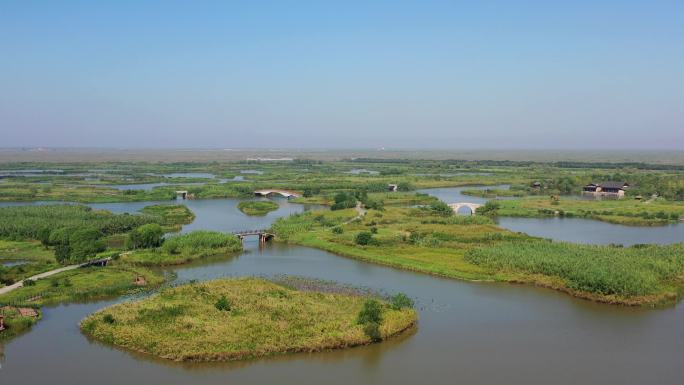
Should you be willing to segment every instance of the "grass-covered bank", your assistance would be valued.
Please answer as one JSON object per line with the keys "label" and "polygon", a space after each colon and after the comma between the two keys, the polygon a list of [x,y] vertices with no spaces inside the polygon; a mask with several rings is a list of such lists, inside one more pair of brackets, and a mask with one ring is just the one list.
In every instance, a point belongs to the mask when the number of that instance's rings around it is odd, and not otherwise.
{"label": "grass-covered bank", "polygon": [[0,331],[0,342],[9,340],[27,331],[41,319],[42,315],[40,309],[35,309],[35,315],[23,315],[18,308],[8,306],[0,308],[0,315],[4,317],[4,330]]}
{"label": "grass-covered bank", "polygon": [[243,201],[238,204],[238,209],[242,212],[248,215],[257,216],[264,216],[270,212],[276,210],[280,207],[277,203],[270,201]]}
{"label": "grass-covered bank", "polygon": [[176,265],[190,262],[199,259],[211,256],[224,255],[230,255],[238,252],[242,250],[242,243],[238,237],[232,234],[225,234],[220,232],[208,231],[194,231],[189,233],[180,235],[172,236],[164,240],[159,247],[138,249],[123,253],[119,259],[123,262],[138,265],[154,266],[171,265]]}
{"label": "grass-covered bank", "polygon": [[[115,305],[92,314],[81,322],[81,329],[96,340],[167,359],[182,361],[221,361],[253,358],[276,354],[317,351],[355,346],[390,337],[413,326],[417,319],[416,312],[406,303],[395,304],[356,295],[296,290],[261,279],[244,278],[218,280],[164,289],[155,296],[138,301]],[[378,335],[368,335],[375,331]]]}
{"label": "grass-covered bank", "polygon": [[635,246],[627,248],[608,246],[589,246],[547,241],[508,231],[494,225],[489,218],[483,216],[467,217],[453,216],[446,210],[439,210],[440,205],[422,208],[388,208],[383,211],[369,210],[365,217],[349,222],[356,214],[354,210],[303,213],[276,221],[273,226],[277,239],[320,249],[374,263],[457,279],[522,282],[558,289],[579,297],[610,303],[636,305],[671,303],[678,301],[684,284],[684,246],[680,244],[665,246]]}
{"label": "grass-covered bank", "polygon": [[616,224],[639,226],[653,226],[664,225],[678,222],[684,215],[684,203],[676,201],[667,201],[663,199],[648,200],[642,201],[628,198],[595,200],[591,199],[575,199],[563,197],[529,197],[520,199],[498,201],[497,215],[513,217],[541,217],[556,216],[589,218]]}
{"label": "grass-covered bank", "polygon": [[160,272],[141,267],[132,266],[112,261],[107,267],[94,267],[80,268],[63,272],[43,279],[39,279],[30,284],[25,282],[23,286],[0,296],[0,304],[28,304],[34,306],[40,306],[49,304],[82,301],[104,298],[125,294],[140,290],[145,290],[158,286],[166,280],[165,276]]}
{"label": "grass-covered bank", "polygon": [[506,242],[469,251],[464,258],[469,262],[501,271],[522,272],[533,275],[532,281],[539,284],[567,291],[574,295],[604,302],[636,305],[646,303],[670,302],[677,299],[684,283],[684,243],[666,246],[650,245],[639,245],[628,247],[582,245],[544,240],[533,239],[521,242]]}

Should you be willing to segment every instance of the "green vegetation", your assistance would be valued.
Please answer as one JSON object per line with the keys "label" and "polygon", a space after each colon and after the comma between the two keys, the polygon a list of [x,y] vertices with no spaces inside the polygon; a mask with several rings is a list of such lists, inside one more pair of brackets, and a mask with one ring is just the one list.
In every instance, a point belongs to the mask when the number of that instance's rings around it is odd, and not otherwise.
{"label": "green vegetation", "polygon": [[39,240],[46,248],[50,246],[54,247],[54,254],[56,261],[65,264],[82,262],[93,257],[106,249],[105,236],[125,233],[144,224],[153,222],[156,218],[142,215],[115,215],[107,211],[99,210],[94,210],[87,206],[69,205],[48,205],[44,206],[25,206],[0,208],[0,216],[4,219],[0,224],[0,238],[12,240],[25,240],[34,239]]}
{"label": "green vegetation", "polygon": [[136,250],[122,254],[121,261],[132,264],[152,266],[153,265],[173,265],[186,263],[191,261],[210,256],[233,254],[242,250],[242,244],[239,238],[235,235],[209,231],[194,231],[189,233],[170,237],[164,241],[160,247],[153,249],[148,249]]}
{"label": "green vegetation", "polygon": [[[0,239],[0,288],[4,285],[10,285],[31,276],[59,267],[54,257],[54,252],[42,246],[40,242],[36,241],[12,241]],[[10,264],[10,266],[2,266],[6,263]]]}
{"label": "green vegetation", "polygon": [[374,299],[367,299],[357,317],[357,323],[363,326],[364,333],[373,342],[381,340],[380,326],[383,320],[382,314],[383,312],[382,306],[378,300]]}
{"label": "green vegetation", "polygon": [[0,315],[4,316],[4,323],[5,329],[0,334],[0,342],[9,340],[17,336],[30,329],[33,325],[39,321],[41,317],[41,313],[39,309],[35,309],[38,316],[22,316],[17,308],[6,307],[4,308],[0,308]]}
{"label": "green vegetation", "polygon": [[81,229],[86,228],[95,230],[106,235],[127,232],[143,224],[154,222],[154,218],[147,216],[122,214],[118,216],[103,210],[94,210],[87,206],[77,205],[42,205],[40,206],[28,206],[6,207],[0,208],[0,217],[4,219],[0,223],[0,238],[15,240],[35,239],[42,240],[49,236],[49,232],[59,229]]}
{"label": "green vegetation", "polygon": [[180,225],[192,223],[195,218],[194,214],[186,205],[164,204],[154,205],[147,206],[140,210],[141,213],[160,218],[159,223],[165,227],[167,232],[172,231],[180,231]]}
{"label": "green vegetation", "polygon": [[[352,209],[326,212],[307,212],[276,221],[273,226],[277,239],[321,249],[370,262],[458,279],[521,282],[526,282],[562,290],[577,296],[605,302],[627,304],[655,304],[676,301],[681,291],[684,274],[684,249],[682,244],[667,246],[636,246],[628,248],[605,246],[588,246],[542,240],[498,228],[487,216],[447,216],[440,210],[429,207],[414,208],[388,208],[383,211],[370,210],[361,220],[349,221],[356,215]],[[377,234],[372,234],[371,228],[377,228]]]}
{"label": "green vegetation", "polygon": [[238,209],[244,213],[248,215],[263,216],[269,213],[269,212],[277,210],[280,206],[276,203],[271,201],[243,201],[238,204]]}
{"label": "green vegetation", "polygon": [[621,199],[588,200],[564,198],[554,199],[546,197],[531,197],[522,199],[498,201],[499,206],[496,210],[496,214],[502,216],[534,217],[551,216],[578,217],[589,218],[618,224],[643,226],[648,225],[662,225],[677,222],[684,216],[684,202],[675,202],[659,199],[643,201],[625,198]]}
{"label": "green vegetation", "polygon": [[164,234],[162,227],[158,224],[151,223],[139,227],[133,230],[129,233],[126,245],[128,249],[134,249],[155,248],[161,246],[164,240],[163,238]]}
{"label": "green vegetation", "polygon": [[[81,328],[87,334],[100,341],[167,359],[182,361],[217,361],[234,360],[297,352],[311,352],[366,344],[375,340],[364,333],[364,326],[358,323],[358,316],[369,299],[365,296],[313,291],[299,291],[260,279],[245,278],[219,280],[164,289],[155,296],[138,301],[119,304],[94,313],[81,322]],[[377,339],[389,338],[413,326],[417,318],[416,312],[410,308],[395,309],[387,303],[371,299],[375,313],[372,320],[377,326]]]}
{"label": "green vegetation", "polygon": [[[30,304],[34,306],[65,302],[79,301],[110,297],[160,285],[166,279],[161,273],[140,267],[133,267],[112,261],[108,267],[93,267],[73,269],[42,279],[37,280],[34,285],[22,287],[0,296],[0,304]],[[135,282],[138,277],[143,277],[144,285]]]}
{"label": "green vegetation", "polygon": [[491,246],[469,250],[465,259],[473,263],[503,271],[523,272],[561,278],[565,288],[573,291],[593,293],[610,301],[624,302],[619,299],[655,296],[667,292],[676,293],[675,285],[684,271],[684,243],[671,246],[642,245],[625,248],[619,247],[583,245],[534,239],[522,242],[506,242]]}

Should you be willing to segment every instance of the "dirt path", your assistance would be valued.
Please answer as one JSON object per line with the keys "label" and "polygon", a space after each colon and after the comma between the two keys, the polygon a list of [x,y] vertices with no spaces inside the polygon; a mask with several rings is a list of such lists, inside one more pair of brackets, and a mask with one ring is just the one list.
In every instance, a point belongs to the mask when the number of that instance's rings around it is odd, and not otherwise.
{"label": "dirt path", "polygon": [[[25,279],[32,280],[34,281],[39,279],[48,277],[65,271],[72,270],[78,268],[82,266],[82,264],[73,265],[67,266],[49,271],[35,275]],[[23,286],[23,280],[8,286],[0,288],[0,295],[3,295]]]}
{"label": "dirt path", "polygon": [[357,212],[357,216],[343,223],[343,225],[362,219],[366,214],[366,209],[364,208],[363,207],[361,202],[357,202],[357,204],[355,208]]}

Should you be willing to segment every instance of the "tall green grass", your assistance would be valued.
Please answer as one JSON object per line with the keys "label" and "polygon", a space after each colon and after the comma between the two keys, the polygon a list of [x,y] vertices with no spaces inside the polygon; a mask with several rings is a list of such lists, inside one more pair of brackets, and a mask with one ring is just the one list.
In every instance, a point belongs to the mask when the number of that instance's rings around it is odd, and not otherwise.
{"label": "tall green grass", "polygon": [[607,246],[582,245],[542,240],[506,242],[471,250],[466,255],[466,260],[472,263],[505,271],[522,272],[555,276],[564,279],[568,288],[604,295],[616,295],[628,297],[656,294],[684,272],[684,244],[665,246],[635,246],[627,248]]}

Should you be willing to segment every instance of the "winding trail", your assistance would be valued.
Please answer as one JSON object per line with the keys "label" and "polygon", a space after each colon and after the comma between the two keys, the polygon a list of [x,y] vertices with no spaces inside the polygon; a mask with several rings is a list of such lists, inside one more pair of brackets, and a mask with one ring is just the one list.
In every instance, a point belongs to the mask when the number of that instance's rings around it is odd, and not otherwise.
{"label": "winding trail", "polygon": [[366,214],[366,209],[364,208],[363,207],[362,203],[357,201],[357,203],[355,209],[357,212],[357,216],[343,223],[343,225],[345,225],[355,221],[358,220],[362,219]]}
{"label": "winding trail", "polygon": [[26,280],[33,280],[33,281],[44,278],[66,271],[73,270],[85,265],[86,264],[77,264],[75,265],[71,265],[56,269],[45,272],[32,276],[8,286],[0,288],[0,295],[8,293],[23,286],[23,281]]}

